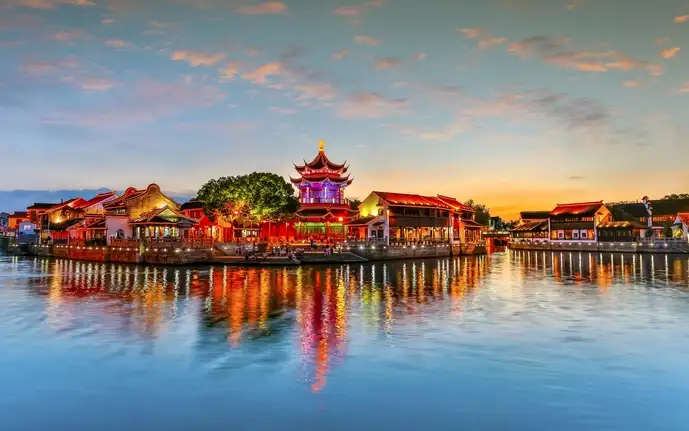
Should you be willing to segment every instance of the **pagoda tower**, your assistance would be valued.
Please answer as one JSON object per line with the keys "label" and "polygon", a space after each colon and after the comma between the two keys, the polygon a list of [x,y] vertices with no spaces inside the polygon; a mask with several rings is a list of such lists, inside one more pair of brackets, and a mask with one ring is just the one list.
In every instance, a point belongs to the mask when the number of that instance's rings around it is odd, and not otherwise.
{"label": "pagoda tower", "polygon": [[353,180],[348,173],[349,168],[346,163],[338,164],[329,160],[325,153],[325,142],[320,140],[318,155],[310,162],[304,161],[303,165],[293,165],[300,177],[296,178],[290,177],[292,184],[298,188],[299,192],[300,209],[297,214],[299,220],[296,225],[297,231],[297,237],[304,239],[308,238],[321,239],[327,238],[334,239],[341,239],[345,237],[344,223],[350,220],[358,211],[351,209],[349,203],[344,196],[345,188],[351,184]]}

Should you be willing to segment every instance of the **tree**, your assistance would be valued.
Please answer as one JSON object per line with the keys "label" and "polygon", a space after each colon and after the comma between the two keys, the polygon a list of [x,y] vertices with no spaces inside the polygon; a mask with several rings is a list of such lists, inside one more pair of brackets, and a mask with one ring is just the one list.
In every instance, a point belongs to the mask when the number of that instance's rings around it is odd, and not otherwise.
{"label": "tree", "polygon": [[463,203],[466,205],[474,209],[475,211],[475,221],[482,225],[488,225],[490,218],[490,209],[485,206],[487,205],[482,204],[478,204],[473,201],[473,198]]}
{"label": "tree", "polygon": [[349,204],[351,209],[354,210],[358,210],[359,205],[361,204],[361,200],[354,198],[353,199],[349,199]]}
{"label": "tree", "polygon": [[625,211],[620,207],[616,205],[611,205],[607,207],[609,208],[613,216],[613,220],[618,221],[638,221],[638,218],[634,217]]}
{"label": "tree", "polygon": [[297,211],[299,207],[299,200],[295,197],[292,185],[286,182],[283,177],[273,173],[254,172],[247,175],[224,177],[210,180],[202,186],[197,195],[197,199],[205,201],[206,205],[206,211],[210,214],[219,215],[230,218],[242,217],[253,220],[259,220],[263,219],[278,220]]}
{"label": "tree", "polygon": [[689,199],[689,193],[681,193],[679,194],[670,194],[663,197],[663,200],[680,199]]}

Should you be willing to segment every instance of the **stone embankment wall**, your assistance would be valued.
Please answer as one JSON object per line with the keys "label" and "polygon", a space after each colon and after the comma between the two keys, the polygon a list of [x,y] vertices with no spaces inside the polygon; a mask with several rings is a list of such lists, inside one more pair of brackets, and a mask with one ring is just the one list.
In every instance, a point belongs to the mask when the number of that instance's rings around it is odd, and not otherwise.
{"label": "stone embankment wall", "polygon": [[532,250],[557,251],[607,252],[624,253],[657,253],[680,254],[689,254],[689,244],[684,242],[672,241],[665,242],[661,239],[656,242],[652,243],[644,243],[622,242],[615,243],[601,242],[588,242],[538,243],[510,243],[509,248],[513,250]]}
{"label": "stone embankment wall", "polygon": [[60,245],[49,246],[45,245],[29,245],[25,253],[18,247],[9,252],[16,254],[26,254],[30,255],[99,262],[136,263],[145,263],[167,265],[178,265],[210,262],[213,257],[213,250],[208,248],[166,249],[145,250],[142,254],[138,248],[102,247],[72,247]]}
{"label": "stone embankment wall", "polygon": [[355,254],[371,261],[407,259],[445,257],[451,256],[451,247],[448,245],[439,245],[437,246],[362,246],[352,247],[350,251]]}

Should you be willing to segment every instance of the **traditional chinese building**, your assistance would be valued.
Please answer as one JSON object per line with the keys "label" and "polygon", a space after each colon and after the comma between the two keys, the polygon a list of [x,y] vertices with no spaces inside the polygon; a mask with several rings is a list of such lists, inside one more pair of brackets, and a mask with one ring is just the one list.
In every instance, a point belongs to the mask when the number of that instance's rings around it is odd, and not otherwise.
{"label": "traditional chinese building", "polygon": [[689,199],[668,199],[652,200],[647,197],[643,197],[641,202],[634,202],[617,204],[612,206],[612,211],[615,217],[622,217],[626,220],[631,221],[636,221],[641,223],[653,231],[653,236],[657,238],[664,238],[670,233],[671,227],[676,221],[678,214],[683,213],[689,213]]}
{"label": "traditional chinese building", "polygon": [[459,202],[455,198],[444,196],[424,196],[415,194],[383,192],[373,191],[359,206],[359,217],[348,223],[350,238],[358,240],[366,239],[385,242],[386,244],[430,242],[448,243],[454,241],[462,243],[475,242],[480,239],[481,225],[474,221],[475,211],[470,207]]}
{"label": "traditional chinese building", "polygon": [[106,234],[109,242],[113,239],[135,239],[139,240],[154,239],[182,239],[185,235],[185,231],[191,229],[198,221],[190,218],[180,212],[178,204],[168,196],[162,193],[159,186],[151,183],[146,189],[138,189],[131,187],[125,191],[123,195],[104,204]]}
{"label": "traditional chinese building", "polygon": [[598,234],[597,227],[602,223],[612,221],[612,214],[601,200],[596,202],[559,204],[549,213],[549,228],[551,241],[589,241],[594,242],[598,240]]}
{"label": "traditional chinese building", "polygon": [[329,160],[325,153],[325,143],[320,140],[318,155],[310,162],[304,161],[303,165],[294,165],[299,177],[295,178],[290,177],[291,183],[298,188],[300,207],[294,225],[296,239],[303,239],[311,238],[318,239],[343,239],[345,235],[344,223],[348,222],[356,215],[357,211],[352,209],[348,201],[345,197],[345,188],[351,184],[353,180],[348,173],[348,167],[346,163],[338,164]]}

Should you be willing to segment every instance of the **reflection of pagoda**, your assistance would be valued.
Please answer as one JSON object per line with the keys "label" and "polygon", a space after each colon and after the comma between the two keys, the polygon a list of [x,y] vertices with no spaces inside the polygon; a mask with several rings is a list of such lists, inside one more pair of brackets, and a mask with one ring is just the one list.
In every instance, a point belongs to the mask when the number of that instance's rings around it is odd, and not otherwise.
{"label": "reflection of pagoda", "polygon": [[290,178],[292,182],[299,190],[300,209],[297,214],[299,221],[296,226],[297,230],[297,236],[302,238],[313,237],[327,237],[340,238],[344,237],[343,223],[351,219],[357,211],[351,209],[349,203],[344,196],[345,188],[352,183],[353,179],[349,177],[347,163],[339,164],[331,162],[327,157],[324,150],[325,145],[323,141],[319,141],[319,153],[310,163],[304,161],[304,165],[294,165],[300,178]]}

